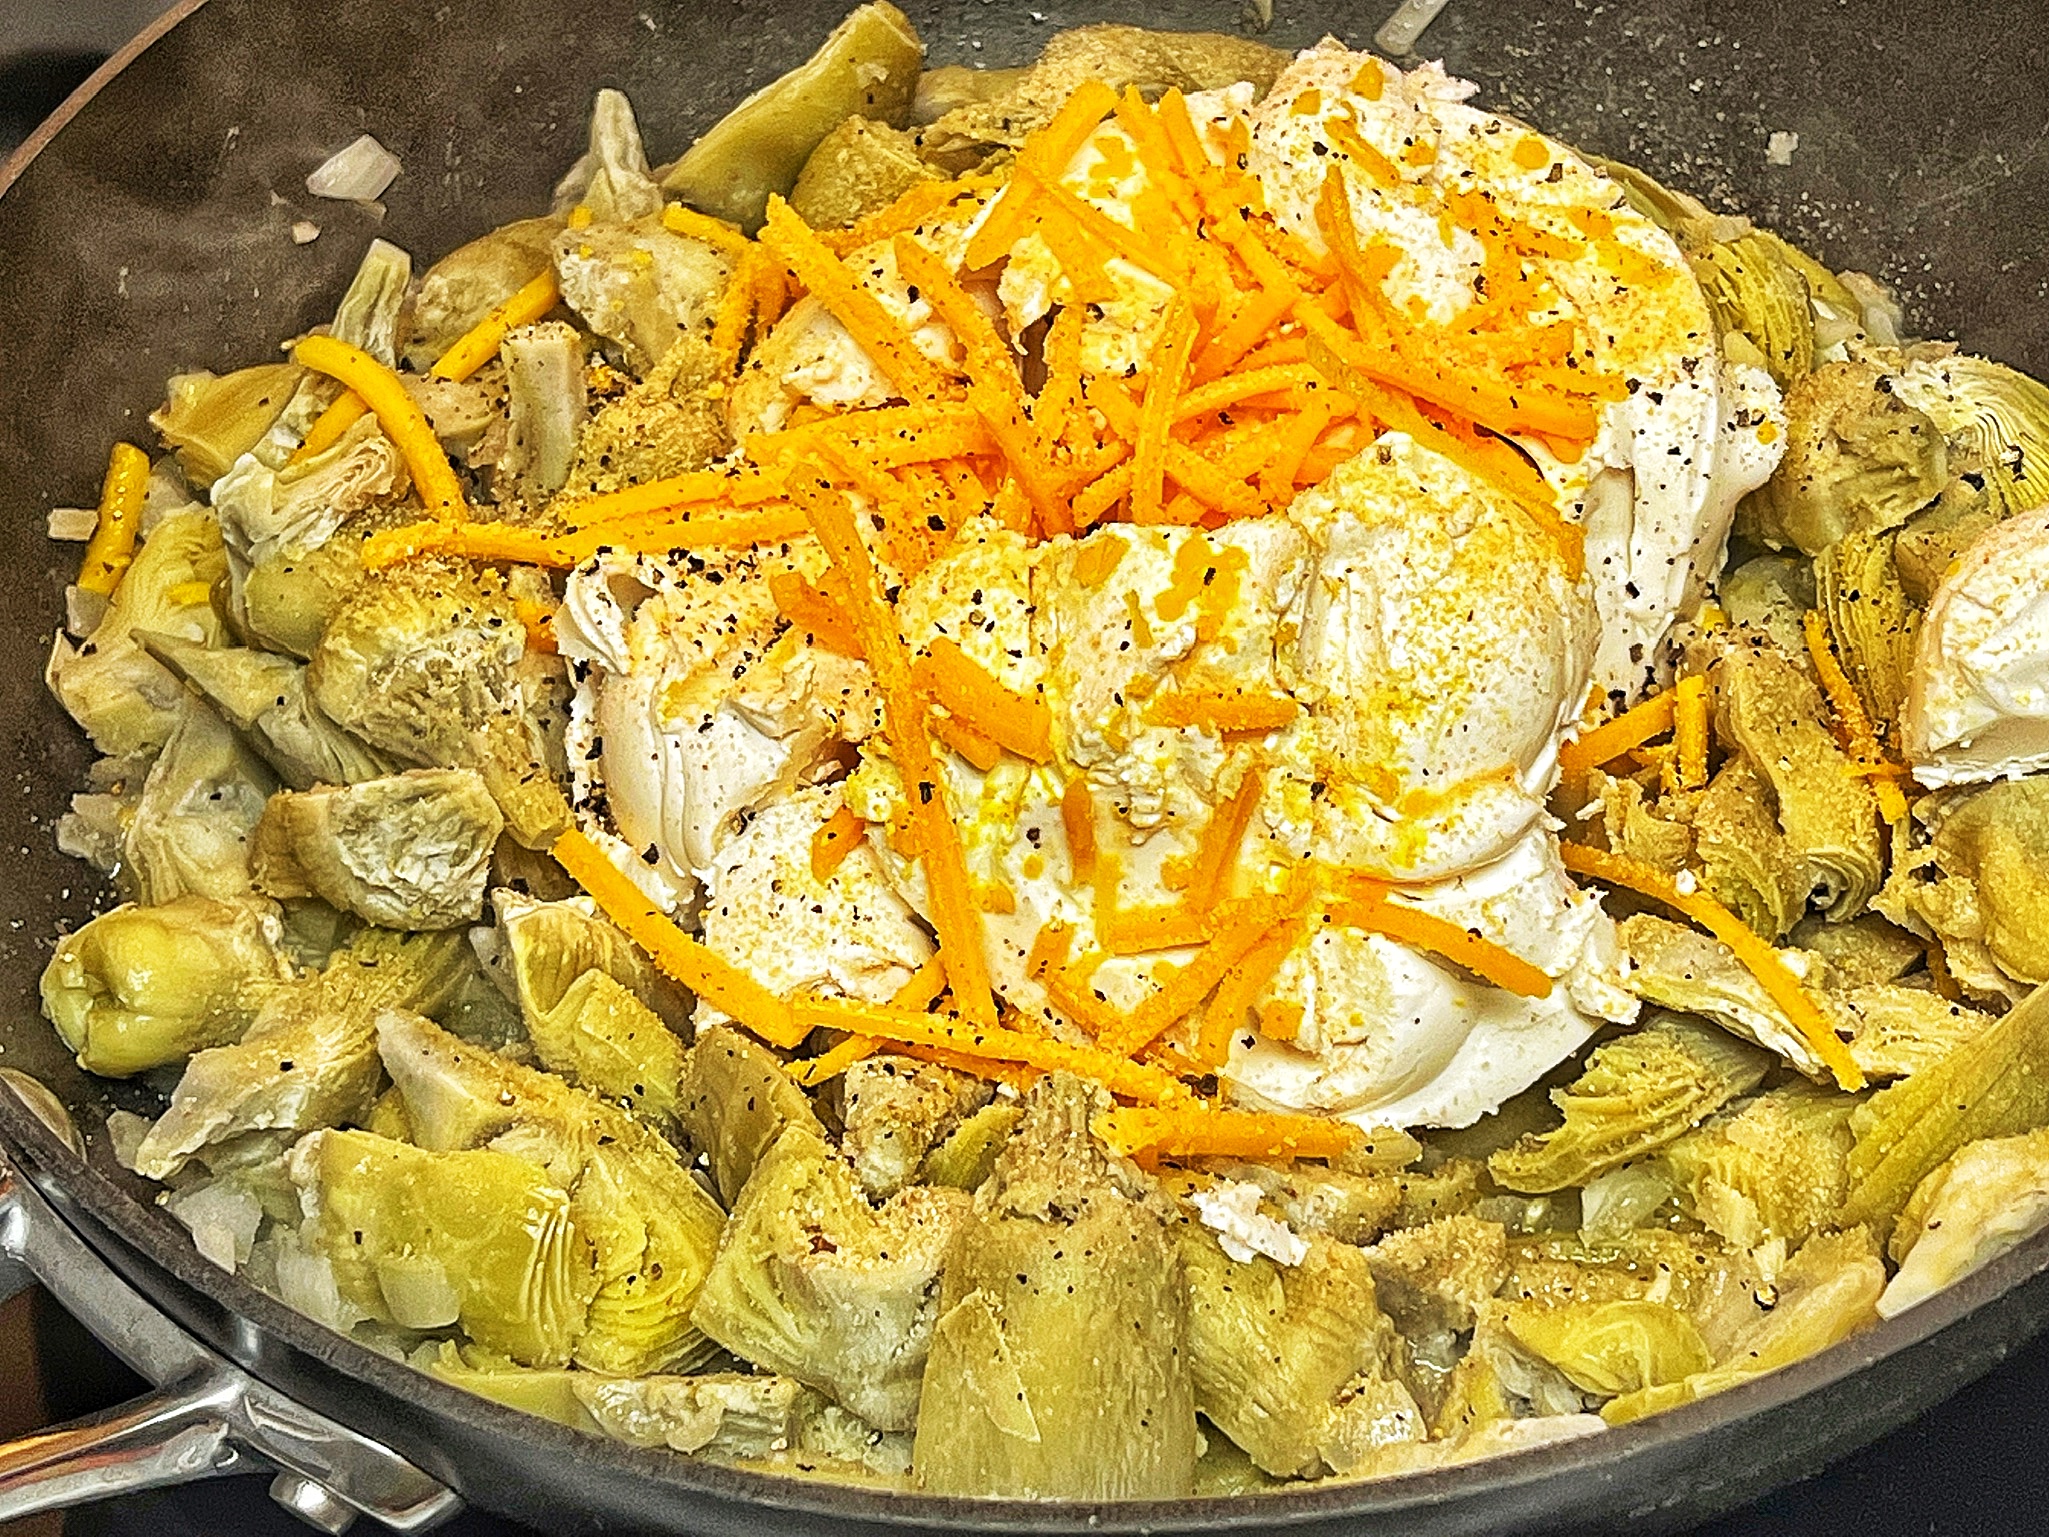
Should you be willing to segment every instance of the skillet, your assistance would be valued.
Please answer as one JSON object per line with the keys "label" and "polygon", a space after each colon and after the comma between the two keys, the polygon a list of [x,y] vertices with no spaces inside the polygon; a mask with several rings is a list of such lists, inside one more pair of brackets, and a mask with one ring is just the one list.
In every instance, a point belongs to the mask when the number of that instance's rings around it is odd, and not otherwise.
{"label": "skillet", "polygon": [[[276,1465],[274,1493],[317,1525],[336,1531],[359,1511],[422,1530],[466,1502],[555,1530],[732,1533],[1288,1531],[1452,1537],[1456,1534],[1672,1530],[1745,1501],[1879,1435],[1977,1377],[2049,1319],[2049,1234],[1925,1304],[1797,1366],[1690,1407],[1582,1442],[1380,1484],[1315,1486],[1253,1500],[1090,1506],[921,1498],[778,1480],[599,1441],[474,1398],[335,1336],[209,1264],[111,1156],[103,1120],[116,1106],[155,1112],[148,1090],[84,1076],[40,1017],[34,986],[56,931],[78,925],[105,895],[50,835],[89,758],[83,739],[42,688],[41,670],[75,553],[42,537],[46,509],[88,499],[114,436],[138,438],[170,372],[244,364],[328,314],[372,233],[401,243],[423,261],[546,202],[549,184],[580,148],[591,92],[608,84],[629,92],[658,160],[669,158],[748,90],[803,57],[846,8],[845,0],[582,0],[570,7],[499,0],[185,0],[97,75],[0,172],[0,589],[0,850],[0,1062],[15,1093],[0,1096],[0,1282],[39,1278],[163,1390],[100,1421],[0,1448],[0,1519],[118,1489]],[[1911,328],[2049,374],[2049,51],[2035,0],[1962,3],[1456,0],[1421,44],[1498,105],[1591,152],[1619,157],[1899,289]],[[1220,30],[1244,23],[1232,0],[925,0],[905,5],[939,62],[1020,63],[1056,28],[1097,20]],[[305,197],[305,172],[362,131],[374,132],[405,164],[383,214]],[[1268,38],[1293,48],[1329,31],[1363,46],[1392,0],[1280,0]],[[1772,132],[1800,135],[1790,165],[1767,162]],[[288,232],[303,217],[323,227],[307,247]]]}

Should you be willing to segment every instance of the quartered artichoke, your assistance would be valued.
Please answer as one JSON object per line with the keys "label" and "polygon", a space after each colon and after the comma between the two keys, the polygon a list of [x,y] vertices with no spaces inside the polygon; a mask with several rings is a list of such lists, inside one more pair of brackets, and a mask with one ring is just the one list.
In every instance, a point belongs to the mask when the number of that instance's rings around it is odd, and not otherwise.
{"label": "quartered artichoke", "polygon": [[810,227],[823,230],[851,227],[868,215],[886,207],[917,183],[940,179],[940,172],[920,156],[916,137],[883,121],[852,115],[827,134],[806,161],[788,197],[792,208]]}
{"label": "quartered artichoke", "polygon": [[502,346],[509,397],[509,438],[498,468],[510,477],[515,494],[538,506],[563,487],[575,460],[587,413],[586,352],[580,333],[562,322],[548,322],[511,331]]}
{"label": "quartered artichoke", "polygon": [[156,905],[187,894],[234,901],[251,895],[250,840],[277,783],[266,766],[210,706],[188,695],[176,724],[145,779],[124,839],[127,881],[142,902]]}
{"label": "quartered artichoke", "polygon": [[662,192],[651,174],[638,124],[627,95],[615,89],[603,88],[594,97],[586,152],[555,187],[555,203],[561,211],[580,205],[596,223],[623,223],[661,212]]}
{"label": "quartered artichoke", "polygon": [[253,864],[256,880],[269,895],[282,898],[315,896],[374,925],[411,930],[444,929],[476,921],[481,916],[491,851],[505,823],[481,776],[467,769],[420,769],[345,786],[279,793],[270,800],[254,833]]}
{"label": "quartered artichoke", "polygon": [[1668,1146],[1658,1159],[1681,1189],[1686,1207],[1707,1229],[1747,1249],[1778,1238],[1794,1249],[1811,1234],[1834,1225],[1848,1190],[1847,1157],[1852,1141],[1848,1120],[1857,1103],[1852,1097],[1798,1081],[1734,1107]]}
{"label": "quartered artichoke", "polygon": [[824,1133],[810,1102],[774,1054],[743,1031],[729,1025],[713,1025],[701,1033],[687,1055],[679,1087],[681,1120],[691,1144],[706,1155],[716,1190],[730,1208],[738,1202],[758,1163],[792,1126],[822,1138]]}
{"label": "quartered artichoke", "polygon": [[706,1335],[748,1361],[807,1382],[881,1430],[906,1430],[917,1420],[919,1386],[939,1309],[938,1278],[968,1202],[959,1192],[920,1186],[905,1190],[878,1208],[871,1206],[846,1162],[810,1127],[794,1124],[783,1131],[742,1187],[693,1316]]}
{"label": "quartered artichoke", "polygon": [[1192,1490],[1197,1448],[1188,1295],[1175,1242],[1155,1208],[1122,1188],[1087,1128],[1104,1092],[1057,1074],[1033,1089],[1024,1118],[948,1254],[917,1419],[914,1465],[920,1485],[932,1492],[1082,1500],[1182,1497]]}
{"label": "quartered artichoke", "polygon": [[1993,513],[2002,517],[2032,509],[2049,499],[2049,387],[2011,368],[1980,357],[1915,348],[1893,376],[1892,389],[1911,408],[1926,413],[1948,439],[1955,469],[1982,477]]}
{"label": "quartered artichoke", "polygon": [[1318,1236],[1299,1265],[1280,1266],[1261,1255],[1243,1263],[1227,1257],[1209,1231],[1185,1221],[1176,1229],[1189,1287],[1189,1350],[1198,1408],[1270,1475],[1301,1476],[1350,1472],[1377,1446],[1423,1436],[1422,1414],[1397,1373],[1402,1344],[1376,1302],[1373,1275],[1362,1250]]}
{"label": "quartered artichoke", "polygon": [[309,664],[307,680],[314,701],[325,714],[379,750],[403,762],[430,767],[474,769],[483,778],[515,839],[530,847],[546,848],[568,824],[568,807],[546,764],[546,750],[518,671],[526,635],[499,580],[468,568],[417,561],[371,578],[349,596],[327,625]]}
{"label": "quartered artichoke", "polygon": [[574,1218],[570,1196],[534,1161],[486,1149],[432,1152],[358,1131],[320,1131],[295,1148],[290,1167],[307,1209],[304,1239],[331,1267],[342,1298],[367,1314],[411,1330],[459,1324],[470,1338],[527,1366],[566,1365],[582,1330],[599,1281],[591,1245]]}
{"label": "quartered artichoke", "polygon": [[551,266],[555,238],[564,225],[561,216],[547,216],[505,224],[441,257],[422,277],[412,306],[410,335],[404,349],[406,362],[424,371],[495,307]]}
{"label": "quartered artichoke", "polygon": [[1919,1184],[1893,1229],[1890,1250],[1899,1267],[1879,1301],[1878,1313],[1890,1318],[1961,1279],[2049,1225],[2049,1129],[1968,1143]]}
{"label": "quartered artichoke", "polygon": [[1757,1086],[1770,1064],[1763,1053],[1716,1028],[1675,1015],[1659,1014],[1638,1030],[1620,1036],[1595,1049],[1581,1078],[1551,1094],[1565,1121],[1558,1129],[1525,1138],[1491,1156],[1487,1166],[1496,1181],[1512,1191],[1543,1192],[1578,1184],[1671,1143],[1729,1101]]}
{"label": "quartered artichoke", "polygon": [[906,118],[923,59],[923,45],[908,18],[887,0],[874,0],[851,11],[809,60],[749,96],[704,134],[663,175],[662,186],[698,208],[752,231],[761,225],[770,195],[789,195],[812,152],[835,127],[856,114],[901,128]]}
{"label": "quartered artichoke", "polygon": [[1663,1387],[1710,1368],[1712,1361],[1698,1330],[1688,1315],[1676,1307],[1644,1299],[1619,1299],[1605,1302],[1567,1303],[1555,1306],[1522,1304],[1507,1309],[1503,1327],[1520,1347],[1560,1372],[1579,1391],[1597,1400]]}
{"label": "quartered artichoke", "polygon": [[181,1060],[195,1051],[236,1039],[249,1024],[261,999],[255,983],[288,979],[291,970],[279,948],[277,920],[253,906],[188,895],[152,908],[124,905],[99,916],[61,940],[39,983],[44,1012],[85,1069],[104,1076],[123,1077]]}
{"label": "quartered artichoke", "polygon": [[618,1375],[638,1375],[688,1364],[703,1355],[703,1337],[691,1320],[724,1217],[667,1142],[628,1114],[555,1078],[471,1046],[413,1014],[387,1009],[378,1022],[379,1053],[404,1102],[407,1125],[423,1148],[462,1149],[488,1146],[535,1160],[568,1193],[575,1227],[590,1245],[597,1279],[585,1322],[568,1342],[577,1364]]}
{"label": "quartered artichoke", "polygon": [[961,1121],[989,1103],[993,1091],[987,1081],[947,1068],[885,1053],[854,1064],[844,1075],[842,1100],[843,1146],[862,1185],[872,1198],[885,1199],[914,1180],[926,1158]]}
{"label": "quartered artichoke", "polygon": [[167,446],[175,451],[182,469],[197,487],[209,487],[261,441],[292,398],[307,373],[300,365],[288,363],[260,364],[221,376],[200,372],[175,375],[169,380],[166,402],[148,418]]}
{"label": "quartered artichoke", "polygon": [[1814,561],[1819,603],[1844,667],[1872,720],[1893,729],[1907,697],[1920,620],[1892,560],[1896,536],[1858,531],[1846,535]]}
{"label": "quartered artichoke", "polygon": [[552,1009],[529,1017],[528,1034],[542,1067],[589,1091],[619,1101],[659,1125],[672,1124],[680,1109],[686,1049],[682,1041],[648,1005],[606,971],[593,967],[577,978]]}
{"label": "quartered artichoke", "polygon": [[656,214],[625,223],[566,230],[557,238],[554,255],[564,303],[598,336],[614,344],[634,373],[644,374],[665,357],[683,333],[709,330],[731,271],[731,259],[710,243],[671,231]]}

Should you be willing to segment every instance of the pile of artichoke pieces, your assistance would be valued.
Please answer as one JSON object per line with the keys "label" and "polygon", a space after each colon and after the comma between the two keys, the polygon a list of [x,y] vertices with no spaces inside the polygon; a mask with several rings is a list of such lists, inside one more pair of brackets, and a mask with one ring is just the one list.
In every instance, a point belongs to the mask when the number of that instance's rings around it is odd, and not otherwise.
{"label": "pile of artichoke pieces", "polygon": [[[1782,469],[1745,504],[1718,595],[1684,636],[1679,673],[1706,680],[1716,750],[1700,783],[1655,743],[1566,782],[1554,807],[1575,839],[1706,889],[1791,962],[1872,1088],[1842,1092],[1770,994],[1723,944],[1623,894],[1614,903],[1647,1012],[1466,1132],[1379,1132],[1342,1160],[1134,1166],[1089,1134],[1104,1091],[1056,1073],[1024,1091],[885,1051],[808,1093],[773,1050],[728,1024],[692,1031],[692,1003],[543,856],[570,819],[562,733],[571,686],[558,657],[527,645],[522,606],[554,602],[544,575],[424,562],[366,574],[362,539],[407,519],[405,462],[368,417],[309,460],[291,457],[336,386],[287,362],[171,381],[135,559],[109,597],[77,590],[49,683],[102,755],[59,835],[128,899],[61,941],[41,985],[48,1015],[86,1069],[164,1090],[160,1116],[114,1115],[112,1142],[213,1260],[333,1327],[481,1395],[593,1432],[754,1468],[948,1493],[1100,1499],[1220,1494],[1437,1467],[1638,1418],[1795,1361],[1930,1295],[2049,1220],[2049,777],[1964,776],[1933,792],[1854,760],[1819,664],[1836,656],[1882,750],[1899,759],[1923,619],[1958,559],[2045,500],[2049,391],[2004,367],[1898,336],[1899,315],[1877,288],[1617,166],[1610,170],[1692,261],[1733,352],[1785,388],[1791,441]],[[646,267],[630,233],[659,227],[664,192],[749,229],[776,192],[817,228],[845,228],[919,181],[978,168],[992,176],[1081,80],[1192,90],[1272,77],[1284,56],[1240,39],[1096,27],[1058,35],[1026,70],[925,69],[908,22],[881,3],[857,10],[810,62],[746,102],[668,169],[649,174],[631,110],[607,92],[554,214],[502,228],[414,278],[404,252],[374,244],[330,329],[409,375],[436,433],[503,513],[703,466],[730,445],[705,370],[702,274]],[[424,372],[455,338],[552,260],[576,321],[533,326],[467,383]],[[1217,1231],[1266,1231],[1273,1258]],[[572,204],[597,218],[564,242]]]}

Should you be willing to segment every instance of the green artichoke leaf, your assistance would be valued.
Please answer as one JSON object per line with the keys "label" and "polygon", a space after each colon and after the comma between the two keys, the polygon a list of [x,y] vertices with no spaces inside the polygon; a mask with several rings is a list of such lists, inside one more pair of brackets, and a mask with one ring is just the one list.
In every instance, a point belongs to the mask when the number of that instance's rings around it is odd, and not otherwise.
{"label": "green artichoke leaf", "polygon": [[822,230],[850,228],[865,217],[886,207],[917,183],[939,179],[941,173],[920,156],[914,135],[873,119],[856,115],[848,117],[821,140],[804,164],[789,197],[792,209],[812,228]]}
{"label": "green artichoke leaf", "polygon": [[1594,1050],[1581,1077],[1550,1096],[1565,1118],[1557,1129],[1524,1138],[1488,1158],[1488,1169],[1498,1183],[1511,1190],[1534,1193],[1574,1186],[1671,1143],[1731,1100],[1757,1086],[1768,1069],[1770,1057],[1716,1027],[1662,1012],[1640,1029],[1616,1037]]}
{"label": "green artichoke leaf", "polygon": [[290,1167],[307,1212],[301,1238],[331,1265],[341,1297],[374,1318],[411,1330],[459,1325],[472,1340],[525,1366],[566,1365],[585,1324],[597,1281],[591,1248],[573,1220],[570,1196],[538,1164],[492,1150],[430,1151],[358,1131],[314,1132],[294,1149]]}
{"label": "green artichoke leaf", "polygon": [[205,371],[173,375],[168,382],[166,400],[148,419],[166,445],[176,453],[180,466],[195,485],[205,489],[221,478],[234,464],[258,445],[280,416],[307,374],[299,364],[286,362],[251,366],[220,377]]}
{"label": "green artichoke leaf", "polygon": [[1879,532],[1899,526],[1940,497],[1951,475],[1947,436],[1934,419],[1895,388],[1896,376],[1871,356],[1821,364],[1792,385],[1785,402],[1788,421],[1786,452],[1772,478],[1746,501],[1757,535],[1776,548],[1791,546],[1812,557],[1851,531]]}
{"label": "green artichoke leaf", "polygon": [[1349,1472],[1377,1445],[1423,1437],[1422,1415],[1395,1372],[1402,1345],[1377,1303],[1372,1271],[1363,1250],[1317,1235],[1300,1264],[1283,1266],[1260,1254],[1242,1263],[1226,1255],[1211,1232],[1185,1221],[1176,1230],[1189,1290],[1189,1347],[1197,1408],[1270,1475],[1307,1477]]}
{"label": "green artichoke leaf", "polygon": [[1877,1303],[1886,1283],[1885,1269],[1869,1231],[1858,1226],[1844,1233],[1820,1235],[1806,1242],[1778,1278],[1774,1305],[1733,1340],[1709,1369],[1615,1397],[1600,1412],[1612,1424],[1622,1424],[1706,1397],[1813,1355],[1878,1321]]}
{"label": "green artichoke leaf", "polygon": [[391,762],[327,718],[307,696],[303,665],[277,653],[240,647],[210,647],[178,637],[137,630],[136,638],[149,654],[202,695],[248,742],[289,789],[308,790],[319,784],[350,784],[392,773]]}
{"label": "green artichoke leaf", "polygon": [[593,1093],[619,1102],[662,1126],[673,1123],[678,1115],[687,1047],[665,1022],[627,988],[602,969],[591,968],[571,984],[554,1009],[534,1017],[528,1033],[542,1067]]}
{"label": "green artichoke leaf", "polygon": [[1505,1327],[1518,1344],[1562,1372],[1582,1392],[1601,1399],[1663,1386],[1710,1368],[1713,1363],[1696,1327],[1684,1312],[1660,1303],[1637,1299],[1547,1307],[1522,1305],[1509,1308]]}
{"label": "green artichoke leaf", "polygon": [[843,1150],[852,1162],[857,1177],[872,1199],[885,1199],[912,1181],[924,1159],[963,1119],[989,1104],[993,1092],[987,1081],[956,1070],[882,1052],[852,1065],[844,1075],[842,1094]]}
{"label": "green artichoke leaf", "polygon": [[169,515],[144,539],[93,635],[75,648],[60,634],[55,641],[45,677],[54,695],[102,753],[115,758],[160,749],[180,722],[186,695],[176,676],[144,652],[132,635],[137,630],[178,636],[210,647],[224,644],[225,628],[213,605],[212,590],[228,571],[218,526],[208,513],[198,511]]}
{"label": "green artichoke leaf", "polygon": [[1889,1248],[1899,1267],[1877,1305],[1881,1317],[1892,1317],[1970,1274],[2049,1225],[2049,1129],[2013,1137],[1986,1139],[1966,1144],[1920,1183],[1895,1224]]}
{"label": "green artichoke leaf", "polygon": [[754,1168],[737,1200],[693,1316],[706,1335],[753,1364],[810,1384],[881,1430],[907,1430],[917,1414],[920,1382],[937,1315],[936,1280],[968,1200],[958,1191],[913,1186],[873,1208],[844,1160],[810,1127],[792,1123]]}
{"label": "green artichoke leaf", "polygon": [[125,836],[126,877],[140,901],[156,905],[189,894],[234,901],[251,895],[250,841],[277,782],[268,768],[206,702],[188,694],[180,719],[148,773]]}
{"label": "green artichoke leaf", "polygon": [[576,1225],[590,1243],[598,1281],[585,1328],[574,1345],[577,1364],[619,1375],[640,1375],[693,1361],[704,1353],[704,1339],[691,1316],[717,1247],[724,1215],[664,1138],[624,1111],[551,1076],[470,1045],[416,1015],[388,1009],[378,1019],[379,1055],[403,1098],[411,1134],[423,1147],[464,1149],[487,1145],[537,1161],[570,1194]]}
{"label": "green artichoke leaf", "polygon": [[1846,1224],[1889,1224],[1906,1205],[1920,1183],[1969,1142],[2029,1133],[2049,1123],[2049,988],[2038,987],[2011,1011],[1928,1067],[1877,1093],[1855,1110],[1850,1123],[1856,1140],[1847,1161],[1852,1186],[1841,1220]]}
{"label": "green artichoke leaf", "polygon": [[156,907],[124,905],[101,915],[60,940],[39,984],[44,1012],[85,1070],[109,1077],[124,1077],[183,1060],[193,1052],[237,1039],[254,1017],[258,983],[289,978],[275,918],[249,904],[186,896]]}
{"label": "green artichoke leaf", "polygon": [[758,1163],[790,1127],[801,1127],[822,1138],[825,1133],[808,1098],[789,1075],[779,1058],[748,1034],[729,1025],[713,1025],[701,1033],[686,1055],[680,1086],[680,1117],[691,1144],[707,1156],[716,1190],[729,1207],[735,1205]]}
{"label": "green artichoke leaf", "polygon": [[380,927],[413,930],[445,929],[475,922],[481,917],[491,851],[505,823],[481,776],[468,769],[419,769],[351,784],[280,793],[272,797],[256,827],[251,850],[254,878],[266,893],[279,898],[315,897]]}
{"label": "green artichoke leaf", "polygon": [[849,13],[808,60],[750,95],[703,134],[662,176],[662,186],[701,210],[737,224],[750,233],[761,225],[770,195],[789,195],[811,154],[832,129],[851,116],[862,115],[900,128],[905,123],[922,63],[924,47],[908,17],[886,0],[871,0]]}
{"label": "green artichoke leaf", "polygon": [[1126,1169],[1108,1162],[1087,1127],[1107,1095],[1066,1075],[1053,1075],[1031,1091],[1024,1120],[997,1160],[947,1258],[939,1295],[939,1316],[918,1406],[914,1469],[919,1486],[936,1493],[1093,1500],[1185,1497],[1194,1487],[1197,1447],[1188,1294],[1178,1247],[1161,1213]]}

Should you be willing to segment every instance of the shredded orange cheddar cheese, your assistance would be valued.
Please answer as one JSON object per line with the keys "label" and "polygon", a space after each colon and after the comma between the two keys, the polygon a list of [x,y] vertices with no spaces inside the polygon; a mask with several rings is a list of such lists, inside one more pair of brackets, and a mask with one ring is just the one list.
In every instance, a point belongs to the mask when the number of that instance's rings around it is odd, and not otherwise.
{"label": "shredded orange cheddar cheese", "polygon": [[1672,877],[1635,859],[1568,842],[1559,845],[1564,864],[1573,873],[1625,888],[1676,909],[1730,948],[1770,995],[1844,1091],[1856,1092],[1865,1086],[1863,1072],[1779,952],[1704,890],[1683,891]]}
{"label": "shredded orange cheddar cheese", "polygon": [[344,391],[317,418],[300,445],[292,454],[289,463],[299,463],[311,458],[337,443],[357,421],[369,413],[369,406],[354,391]]}
{"label": "shredded orange cheddar cheese", "polygon": [[1093,882],[1096,876],[1098,861],[1095,802],[1086,778],[1078,774],[1065,786],[1060,807],[1063,829],[1070,854],[1072,879],[1077,882]]}
{"label": "shredded orange cheddar cheese", "polygon": [[1292,724],[1301,713],[1301,705],[1288,695],[1247,691],[1231,692],[1177,689],[1156,694],[1147,704],[1144,714],[1148,723],[1170,727],[1204,727],[1226,734],[1278,731]]}
{"label": "shredded orange cheddar cheese", "polygon": [[842,805],[814,832],[810,847],[810,866],[814,878],[823,881],[828,880],[860,844],[866,833],[867,823],[849,807]]}
{"label": "shredded orange cheddar cheese", "polygon": [[914,684],[906,648],[845,494],[800,473],[790,487],[850,593],[852,622],[881,691],[888,738],[907,796],[931,895],[932,919],[949,959],[949,973],[956,1001],[971,1021],[993,1025],[996,1013],[983,945],[981,915],[974,903],[959,835],[950,810],[946,777],[931,750],[922,698]]}
{"label": "shredded orange cheddar cheese", "polygon": [[[886,1044],[876,1036],[852,1035],[818,1057],[787,1064],[787,1069],[804,1087],[814,1087],[837,1076],[855,1063],[874,1055]],[[893,1007],[918,1012],[931,1010],[946,989],[946,972],[942,953],[935,951],[917,969],[890,1000]]]}
{"label": "shredded orange cheddar cheese", "polygon": [[1502,947],[1444,918],[1390,899],[1386,891],[1362,886],[1332,901],[1326,909],[1328,921],[1370,932],[1442,956],[1498,987],[1523,997],[1544,998],[1552,992],[1553,980],[1539,968]]}
{"label": "shredded orange cheddar cheese", "polygon": [[1041,698],[1012,690],[969,657],[951,637],[942,636],[934,639],[913,666],[914,679],[953,715],[980,734],[1033,763],[1044,763],[1052,757],[1052,714]]}
{"label": "shredded orange cheddar cheese", "polygon": [[116,590],[133,559],[151,466],[147,455],[129,443],[116,442],[110,452],[108,468],[104,476],[96,524],[83,557],[76,585],[86,592],[109,596]]}
{"label": "shredded orange cheddar cheese", "polygon": [[664,972],[772,1044],[787,1048],[801,1043],[809,1027],[796,1023],[789,1005],[748,974],[678,928],[612,862],[600,848],[579,830],[563,833],[552,849],[554,858],[617,925],[645,951]]}
{"label": "shredded orange cheddar cheese", "polygon": [[1181,970],[1128,1014],[1114,1038],[1104,1044],[1125,1055],[1133,1055],[1195,1009],[1277,924],[1288,921],[1302,904],[1301,898],[1254,897],[1222,904],[1214,917],[1214,935]]}
{"label": "shredded orange cheddar cheese", "polygon": [[1275,924],[1221,982],[1204,1011],[1197,1046],[1197,1065],[1205,1071],[1215,1071],[1228,1060],[1232,1034],[1243,1025],[1300,937],[1296,920]]}
{"label": "shredded orange cheddar cheese", "polygon": [[363,543],[365,567],[375,570],[428,554],[446,554],[482,561],[498,561],[569,570],[608,548],[658,555],[677,550],[779,544],[807,531],[803,513],[785,504],[754,510],[638,525],[608,526],[564,536],[550,536],[503,523],[461,524],[432,521],[379,531]]}
{"label": "shredded orange cheddar cheese", "polygon": [[1558,756],[1561,778],[1566,784],[1582,784],[1591,770],[1611,762],[1673,728],[1676,695],[1670,690],[1649,697],[1636,706],[1560,747]]}
{"label": "shredded orange cheddar cheese", "polygon": [[492,309],[480,321],[442,353],[429,371],[435,377],[458,382],[465,381],[498,355],[507,334],[512,330],[539,321],[561,301],[556,273],[550,266]]}
{"label": "shredded orange cheddar cheese", "polygon": [[1711,732],[1707,696],[1707,680],[1698,674],[1679,678],[1674,689],[1674,736],[1679,784],[1684,788],[1697,789],[1706,786]]}
{"label": "shredded orange cheddar cheese", "polygon": [[700,213],[680,203],[669,203],[662,210],[662,223],[670,232],[699,240],[712,245],[737,261],[745,256],[752,244],[739,229],[722,221]]}
{"label": "shredded orange cheddar cheese", "polygon": [[1197,334],[1196,318],[1185,294],[1177,294],[1169,304],[1151,353],[1143,406],[1140,410],[1135,437],[1131,490],[1132,520],[1139,523],[1159,521],[1169,431],[1180,395],[1185,389]]}

